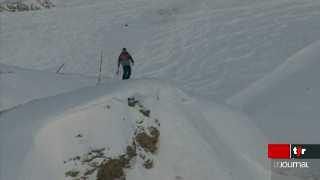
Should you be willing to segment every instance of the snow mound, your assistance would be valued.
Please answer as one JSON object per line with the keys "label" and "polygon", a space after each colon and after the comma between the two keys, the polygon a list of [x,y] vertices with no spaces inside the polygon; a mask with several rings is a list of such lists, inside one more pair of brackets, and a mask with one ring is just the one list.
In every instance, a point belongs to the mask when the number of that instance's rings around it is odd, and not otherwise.
{"label": "snow mound", "polygon": [[295,54],[273,72],[257,82],[242,92],[229,99],[229,104],[242,109],[257,121],[258,126],[262,127],[265,132],[274,142],[291,143],[319,143],[318,132],[320,113],[318,109],[320,105],[320,89],[319,78],[320,54],[319,50],[320,46],[320,40],[303,49]]}
{"label": "snow mound", "polygon": [[[65,174],[77,176],[77,172],[81,174],[91,166],[86,166],[76,160],[82,160],[95,150],[108,157],[114,158],[125,152],[128,145],[132,142],[132,138],[138,126],[147,127],[156,127],[160,132],[158,148],[155,154],[144,152],[145,158],[151,160],[153,164],[152,168],[148,169],[143,166],[143,156],[137,156],[131,163],[131,168],[125,169],[126,178],[131,180],[150,179],[160,180],[167,179],[183,180],[194,179],[204,180],[219,179],[223,180],[234,179],[269,179],[268,164],[265,159],[265,145],[266,141],[257,128],[253,126],[251,121],[241,113],[232,111],[228,108],[204,100],[191,97],[167,83],[152,79],[120,82],[110,82],[100,86],[85,88],[72,92],[31,102],[13,109],[0,115],[0,140],[2,144],[0,148],[0,179],[31,180],[44,179],[49,180],[68,179]],[[138,106],[128,104],[128,98],[133,98],[139,101]],[[95,179],[95,172],[87,177],[91,180]],[[138,109],[142,107],[147,111],[143,112]]]}
{"label": "snow mound", "polygon": [[53,96],[58,94],[67,92],[83,87],[87,86],[94,85],[96,81],[95,79],[81,76],[74,75],[70,75],[66,76],[64,75],[46,72],[33,70],[28,70],[20,68],[0,64],[0,111],[11,108],[20,104],[23,104],[31,100],[36,99],[42,98],[48,96]]}

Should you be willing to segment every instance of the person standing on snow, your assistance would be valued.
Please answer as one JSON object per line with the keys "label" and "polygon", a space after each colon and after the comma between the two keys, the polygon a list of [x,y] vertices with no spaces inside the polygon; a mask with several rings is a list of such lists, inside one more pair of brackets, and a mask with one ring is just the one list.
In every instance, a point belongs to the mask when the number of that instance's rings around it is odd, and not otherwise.
{"label": "person standing on snow", "polygon": [[118,67],[117,74],[119,74],[120,63],[123,69],[123,74],[122,79],[125,80],[130,78],[131,74],[131,64],[134,65],[134,61],[132,57],[129,52],[128,52],[126,48],[123,48],[121,54],[119,55],[118,62]]}

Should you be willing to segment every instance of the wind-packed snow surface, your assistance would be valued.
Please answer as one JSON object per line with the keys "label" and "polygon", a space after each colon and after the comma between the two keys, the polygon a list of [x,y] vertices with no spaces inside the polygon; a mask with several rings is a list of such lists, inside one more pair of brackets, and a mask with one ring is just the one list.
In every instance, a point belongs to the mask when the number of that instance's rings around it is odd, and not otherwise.
{"label": "wind-packed snow surface", "polygon": [[61,75],[48,72],[29,70],[4,65],[0,63],[0,96],[1,94],[0,103],[0,111],[9,109],[13,107],[18,105],[23,104],[31,100],[38,99],[43,97],[52,96],[62,93],[74,90],[82,87],[94,85],[97,82],[96,79],[78,75]]}
{"label": "wind-packed snow surface", "polygon": [[287,60],[273,72],[243,91],[228,100],[229,103],[241,109],[255,119],[258,125],[261,126],[272,140],[277,143],[285,142],[292,143],[296,142],[313,143],[319,143],[318,132],[320,113],[318,109],[320,101],[320,95],[319,90],[320,86],[318,82],[319,78],[320,52],[319,54],[320,40],[296,53],[292,57]]}
{"label": "wind-packed snow surface", "polygon": [[95,1],[89,4],[82,1],[58,1],[56,8],[40,11],[1,14],[1,34],[0,62],[21,67],[44,70],[54,70],[62,64],[65,64],[64,72],[69,73],[96,74],[99,56],[103,52],[103,71],[106,76],[113,76],[116,64],[116,59],[121,48],[126,47],[137,61],[133,77],[139,78],[152,77],[171,80],[184,89],[192,93],[200,94],[222,102],[273,70],[276,66],[282,63],[294,53],[320,38],[320,2],[316,0],[256,1],[242,1],[238,3],[228,0],[219,7],[215,1],[161,1],[127,0],[125,1]]}
{"label": "wind-packed snow surface", "polygon": [[[86,153],[95,148],[109,148],[107,154],[114,156],[124,151],[134,130],[134,123],[141,118],[134,108],[128,107],[127,102],[127,97],[134,97],[143,103],[151,112],[150,116],[159,120],[160,140],[158,153],[154,155],[154,168],[150,170],[143,169],[139,163],[127,171],[127,179],[135,180],[142,179],[173,179],[177,178],[188,179],[257,179],[269,179],[268,164],[264,157],[265,151],[263,147],[266,140],[252,124],[248,118],[240,113],[233,112],[227,108],[204,100],[199,100],[190,97],[168,84],[153,80],[138,80],[129,82],[116,82],[96,87],[88,88],[58,96],[35,101],[2,114],[0,118],[0,125],[1,143],[6,146],[1,146],[0,157],[1,179],[45,179],[49,180],[64,179],[64,174],[70,167],[62,163],[70,158]],[[80,141],[75,137],[81,133],[83,137]],[[146,123],[152,123],[149,119]]]}
{"label": "wind-packed snow surface", "polygon": [[[115,157],[125,152],[139,126],[156,126],[160,133],[158,151],[154,154],[147,153],[136,157],[125,171],[128,180],[154,179],[191,180],[233,179],[246,180],[270,180],[269,164],[266,158],[266,144],[272,142],[279,143],[320,143],[317,137],[319,97],[318,79],[320,26],[320,2],[316,0],[217,0],[213,1],[207,0],[125,0],[121,1],[109,0],[54,0],[55,7],[38,11],[0,13],[0,180],[45,180],[69,179],[68,172],[86,173],[90,165],[77,162],[98,149],[103,150],[104,156]],[[127,48],[135,59],[133,80],[121,82],[115,74],[118,53],[123,47]],[[128,97],[134,97],[151,111],[149,118],[127,103]],[[147,170],[143,164],[143,155],[153,160],[153,168]],[[102,56],[102,83],[97,85],[99,62]],[[87,177],[96,180],[97,171]],[[277,175],[283,180],[295,178],[287,176]],[[64,64],[60,72],[55,72]],[[37,1],[27,0],[29,4]]]}
{"label": "wind-packed snow surface", "polygon": [[[269,138],[269,143],[289,143],[293,144],[299,142],[307,144],[319,144],[319,119],[320,115],[318,110],[320,99],[320,87],[318,82],[320,61],[319,60],[320,55],[319,51],[320,45],[320,40],[305,48],[295,54],[278,67],[271,73],[247,88],[247,89],[232,97],[228,101],[229,104],[244,111],[250,117],[255,120],[256,124]],[[298,175],[307,179],[309,177],[319,177],[319,168],[316,159],[313,163],[313,169],[304,173]]]}

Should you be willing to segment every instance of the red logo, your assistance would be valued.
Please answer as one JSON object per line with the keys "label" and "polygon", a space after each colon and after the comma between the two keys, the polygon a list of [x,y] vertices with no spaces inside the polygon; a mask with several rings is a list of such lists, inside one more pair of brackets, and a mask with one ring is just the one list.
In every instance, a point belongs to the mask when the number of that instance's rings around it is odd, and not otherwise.
{"label": "red logo", "polygon": [[297,158],[301,158],[302,154],[303,156],[307,150],[300,145],[293,148],[293,150],[294,156],[295,154]]}
{"label": "red logo", "polygon": [[290,154],[291,148],[290,144],[268,144],[268,158],[271,159],[289,159],[291,158]]}

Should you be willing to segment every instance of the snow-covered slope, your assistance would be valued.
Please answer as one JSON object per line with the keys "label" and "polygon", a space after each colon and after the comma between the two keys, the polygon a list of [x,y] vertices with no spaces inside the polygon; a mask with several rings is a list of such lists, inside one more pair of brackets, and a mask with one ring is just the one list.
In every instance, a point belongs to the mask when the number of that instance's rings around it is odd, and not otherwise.
{"label": "snow-covered slope", "polygon": [[34,99],[37,99],[49,96],[53,96],[58,94],[63,93],[87,86],[91,86],[96,84],[96,78],[85,77],[78,75],[65,75],[52,73],[48,72],[29,70],[24,69],[0,64],[0,111],[11,108],[20,104],[22,104]]}
{"label": "snow-covered slope", "polygon": [[319,51],[320,45],[320,40],[295,54],[273,72],[261,80],[255,83],[247,89],[240,93],[229,99],[229,103],[236,107],[240,108],[256,121],[257,123],[272,140],[273,142],[282,143],[280,142],[293,143],[301,142],[306,143],[320,143],[319,138],[319,120],[320,114],[319,110],[320,102],[319,68],[320,64],[320,55]]}
{"label": "snow-covered slope", "polygon": [[[261,78],[297,51],[320,38],[320,1],[312,0],[297,1],[293,0],[267,1],[242,1],[241,6],[234,6],[234,1],[226,1],[229,8],[220,9],[216,7],[216,1],[149,1],[141,0],[131,1],[93,1],[89,4],[82,1],[70,1],[70,5],[59,7],[53,9],[34,12],[12,13],[1,14],[1,34],[0,62],[13,65],[44,70],[55,68],[65,63],[65,71],[71,73],[96,74],[99,56],[102,50],[104,61],[103,72],[109,76],[114,73],[117,55],[122,47],[127,47],[137,61],[134,71],[134,77],[153,77],[172,80],[181,87],[189,91],[222,101],[243,89],[253,82]],[[128,23],[128,27],[123,26]]]}
{"label": "snow-covered slope", "polygon": [[[265,139],[246,116],[205,100],[199,100],[188,96],[180,90],[168,84],[151,79],[126,82],[114,82],[99,86],[88,88],[57,96],[31,102],[11,110],[0,115],[0,143],[5,146],[0,146],[0,179],[31,180],[45,179],[49,180],[64,179],[65,173],[72,168],[81,170],[81,164],[65,163],[68,159],[88,153],[91,149],[106,148],[106,155],[112,157],[121,154],[130,141],[138,120],[144,119],[144,124],[153,124],[152,120],[157,119],[159,123],[160,138],[159,149],[157,153],[151,156],[154,162],[154,167],[149,170],[144,169],[138,157],[131,169],[126,170],[127,178],[131,180],[150,179],[199,179],[203,180],[220,179],[258,179],[262,180],[269,179],[268,164],[265,160]],[[127,97],[134,97],[150,110],[150,117],[143,116],[133,107],[128,107]]]}
{"label": "snow-covered slope", "polygon": [[[45,180],[70,179],[64,176],[73,170],[85,173],[88,164],[80,164],[94,150],[104,147],[103,156],[119,156],[125,152],[141,122],[144,126],[156,126],[160,132],[160,140],[158,152],[154,154],[147,153],[137,157],[125,174],[129,180],[152,179],[196,180],[228,179],[251,180],[270,180],[265,146],[269,142],[294,143],[318,143],[316,131],[319,124],[316,119],[319,115],[315,108],[319,106],[318,85],[317,81],[319,61],[320,17],[320,2],[316,0],[195,0],[54,0],[56,7],[39,11],[11,13],[0,12],[0,180]],[[127,47],[136,61],[134,68],[133,80],[119,82],[115,72],[117,56],[122,47]],[[133,96],[152,112],[150,117],[127,105],[127,98]],[[94,87],[101,53],[103,60],[102,72],[105,84]],[[213,99],[224,103],[227,99],[229,104],[244,111],[244,114],[209,101]],[[143,155],[154,160],[154,167],[149,170],[143,168]],[[56,69],[63,64],[63,74],[55,74]],[[170,81],[170,85],[154,79],[145,79],[150,77]],[[89,180],[96,180],[94,173]],[[266,134],[270,139],[266,140],[262,133]],[[284,180],[293,177],[280,177]]]}

